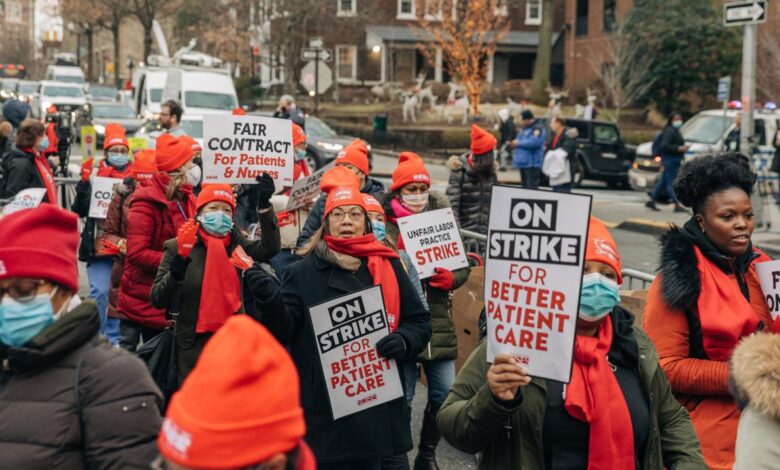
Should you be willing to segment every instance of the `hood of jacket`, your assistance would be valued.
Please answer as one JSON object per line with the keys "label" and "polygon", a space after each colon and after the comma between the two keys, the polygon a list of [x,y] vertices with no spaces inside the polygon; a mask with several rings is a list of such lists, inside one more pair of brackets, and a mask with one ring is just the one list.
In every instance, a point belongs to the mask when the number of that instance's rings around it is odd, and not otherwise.
{"label": "hood of jacket", "polygon": [[144,200],[159,204],[168,205],[170,201],[166,198],[166,194],[170,178],[167,174],[158,174],[160,173],[154,175],[151,179],[141,181],[137,186],[134,192],[134,201]]}
{"label": "hood of jacket", "polygon": [[700,230],[693,217],[681,227],[671,226],[659,239],[661,249],[660,264],[658,271],[661,276],[661,292],[667,304],[674,309],[686,310],[697,302],[701,286],[701,282],[697,258],[693,247],[697,245],[706,257],[727,274],[733,274],[734,267],[743,275],[757,256],[751,245],[744,255],[732,260],[717,250]]}
{"label": "hood of jacket", "polygon": [[385,186],[380,182],[372,178],[367,177],[365,182],[361,190],[361,193],[374,195],[375,197],[385,192]]}
{"label": "hood of jacket", "polygon": [[7,358],[11,374],[19,374],[47,368],[85,344],[98,333],[100,324],[97,306],[93,301],[86,300],[40,332],[22,347],[7,347],[3,346],[4,350],[0,352],[0,357]]}
{"label": "hood of jacket", "polygon": [[[468,159],[471,153],[467,153],[459,156],[454,155],[449,158],[446,164],[447,168],[451,171],[456,172],[465,169],[469,175],[474,175],[472,176],[478,177],[478,175],[474,169],[468,164]],[[493,165],[494,173],[497,173],[499,168],[499,164],[496,158],[494,158]]]}
{"label": "hood of jacket", "polygon": [[741,408],[749,406],[762,414],[775,420],[780,420],[780,336],[770,333],[760,333],[744,339],[734,351],[731,360],[731,370],[732,390]]}

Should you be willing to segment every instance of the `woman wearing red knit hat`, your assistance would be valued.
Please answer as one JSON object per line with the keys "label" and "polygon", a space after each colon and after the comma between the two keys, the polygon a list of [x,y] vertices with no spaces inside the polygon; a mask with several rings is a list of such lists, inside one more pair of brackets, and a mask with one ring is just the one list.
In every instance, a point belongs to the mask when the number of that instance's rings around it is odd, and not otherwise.
{"label": "woman wearing red knit hat", "polygon": [[246,273],[247,282],[255,296],[255,307],[262,313],[261,320],[282,344],[288,346],[301,378],[301,395],[307,426],[306,440],[314,452],[320,469],[378,469],[380,458],[405,453],[412,447],[407,404],[403,397],[334,421],[330,409],[328,395],[329,384],[324,380],[308,308],[328,300],[375,285],[381,285],[391,333],[376,343],[376,350],[379,355],[402,363],[413,359],[422,350],[430,335],[428,314],[411,284],[394,250],[378,241],[373,234],[360,191],[355,185],[331,188],[327,197],[323,224],[301,252],[303,259],[289,266],[283,278],[281,288],[274,277],[260,270]]}
{"label": "woman wearing red knit hat", "polygon": [[141,182],[132,197],[127,227],[126,257],[118,299],[118,312],[127,319],[120,322],[120,346],[134,352],[140,340],[147,341],[160,332],[168,325],[164,310],[155,308],[149,301],[149,293],[163,255],[163,242],[175,237],[180,226],[195,215],[195,199],[193,195],[193,187],[200,182],[201,175],[200,170],[192,161],[193,151],[191,145],[169,134],[163,134],[157,139],[155,155],[158,172],[150,179]]}
{"label": "woman wearing red knit hat", "polygon": [[104,468],[144,468],[155,456],[154,440],[161,423],[160,411],[162,398],[145,365],[136,357],[110,345],[99,335],[100,323],[98,308],[91,299],[81,302],[77,295],[79,284],[77,250],[78,238],[78,216],[49,204],[44,204],[37,208],[19,211],[4,217],[0,223],[0,361],[3,365],[0,371],[0,467],[7,469],[57,469],[80,470]]}
{"label": "woman wearing red knit hat", "polygon": [[[457,355],[457,341],[450,303],[450,292],[461,286],[469,278],[470,268],[464,268],[452,271],[436,267],[436,275],[423,281],[423,287],[430,309],[432,336],[427,346],[418,357],[428,379],[428,400],[423,419],[419,449],[415,462],[415,468],[436,468],[435,451],[441,437],[435,423],[435,417],[455,377],[455,359]],[[398,227],[398,219],[427,211],[450,207],[445,196],[430,193],[431,179],[422,159],[412,152],[401,152],[397,166],[393,173],[392,191],[382,198],[387,220],[387,236],[400,248],[404,248]],[[417,372],[416,364],[410,363],[405,367],[407,394],[413,399]]]}
{"label": "woman wearing red knit hat", "polygon": [[249,242],[234,228],[233,216],[236,204],[232,188],[229,184],[205,184],[196,201],[196,217],[181,227],[176,238],[167,241],[164,246],[165,253],[151,289],[150,297],[154,307],[176,313],[174,332],[176,338],[179,384],[184,380],[194,366],[206,342],[232,315],[244,312],[242,297],[242,273],[249,265],[238,267],[230,259],[238,256],[241,250],[235,251],[240,247],[256,262],[265,262],[279,250],[279,228],[273,224],[264,228],[261,239]]}
{"label": "woman wearing red knit hat", "polygon": [[507,354],[497,355],[492,365],[486,361],[486,341],[477,347],[460,372],[437,418],[438,425],[447,441],[467,453],[481,453],[479,469],[565,469],[618,470],[707,469],[689,416],[672,395],[670,385],[659,364],[658,354],[649,338],[634,322],[633,315],[620,307],[621,264],[615,243],[605,226],[598,220],[591,218],[586,249],[571,381],[567,384],[532,377]]}
{"label": "woman wearing red knit hat", "polygon": [[102,243],[105,218],[88,217],[92,192],[92,178],[96,176],[122,180],[132,176],[132,165],[128,156],[129,147],[123,126],[115,123],[110,123],[106,125],[104,142],[104,158],[92,158],[85,160],[82,166],[81,179],[76,186],[76,196],[71,209],[85,220],[82,231],[79,252],[79,260],[87,263],[87,273],[90,285],[89,297],[97,302],[101,316],[101,334],[107,337],[112,344],[118,344],[120,336],[119,320],[108,318],[108,304],[111,285],[111,275],[115,254]]}

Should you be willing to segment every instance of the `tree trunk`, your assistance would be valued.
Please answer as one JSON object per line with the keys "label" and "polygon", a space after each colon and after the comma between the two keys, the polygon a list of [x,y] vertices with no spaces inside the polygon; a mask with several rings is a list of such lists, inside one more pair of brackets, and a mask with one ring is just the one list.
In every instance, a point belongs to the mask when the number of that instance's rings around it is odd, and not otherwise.
{"label": "tree trunk", "polygon": [[471,112],[472,116],[471,117],[472,121],[475,120],[479,113],[479,109],[481,96],[481,93],[477,92],[469,92],[471,103]]}
{"label": "tree trunk", "polygon": [[533,76],[532,89],[532,94],[531,98],[533,102],[539,105],[543,105],[547,103],[548,99],[548,95],[545,89],[550,85],[550,77],[552,46],[552,42],[553,22],[555,13],[553,0],[542,0],[542,22],[539,28],[539,40]]}
{"label": "tree trunk", "polygon": [[112,26],[112,30],[114,45],[114,74],[115,86],[120,89],[122,88],[120,81],[120,70],[121,66],[120,49],[120,24],[121,18],[117,18]]}
{"label": "tree trunk", "polygon": [[144,54],[142,60],[145,64],[148,60],[148,58],[151,53],[152,43],[152,22],[149,22],[147,28],[147,24],[143,24],[144,32],[144,39],[143,43],[144,49]]}
{"label": "tree trunk", "polygon": [[87,62],[87,82],[93,82],[95,77],[94,72],[94,61],[93,38],[93,32],[92,28],[85,30],[87,38],[88,61]]}

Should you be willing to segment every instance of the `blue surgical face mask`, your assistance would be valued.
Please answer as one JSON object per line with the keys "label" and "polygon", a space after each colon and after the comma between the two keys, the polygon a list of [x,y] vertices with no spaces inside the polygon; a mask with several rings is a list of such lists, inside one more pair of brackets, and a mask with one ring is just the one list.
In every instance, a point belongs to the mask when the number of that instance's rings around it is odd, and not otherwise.
{"label": "blue surgical face mask", "polygon": [[384,222],[378,221],[372,221],[373,232],[376,239],[380,241],[384,241],[386,237],[386,226]]}
{"label": "blue surgical face mask", "polygon": [[233,218],[223,211],[213,211],[211,212],[203,213],[197,218],[201,223],[203,228],[209,233],[215,236],[223,237],[230,233],[233,227]]}
{"label": "blue surgical face mask", "polygon": [[682,127],[683,123],[684,122],[680,120],[676,120],[672,122],[673,127],[677,128],[678,129]]}
{"label": "blue surgical face mask", "polygon": [[608,315],[620,301],[619,287],[617,283],[609,279],[598,273],[593,273],[583,276],[582,286],[579,311],[579,318],[592,322],[598,321]]}
{"label": "blue surgical face mask", "polygon": [[306,157],[306,153],[307,153],[305,149],[296,149],[295,152],[296,152],[295,156],[295,160],[298,161],[302,160]]}
{"label": "blue surgical face mask", "polygon": [[44,135],[38,147],[41,152],[45,151],[47,149],[49,145],[49,141],[48,136]]}
{"label": "blue surgical face mask", "polygon": [[117,168],[123,168],[128,164],[129,160],[128,154],[126,153],[115,152],[109,151],[107,159],[110,165]]}
{"label": "blue surgical face mask", "polygon": [[20,302],[13,299],[9,296],[4,297],[0,305],[0,342],[13,347],[21,347],[55,320],[51,298],[56,290],[49,294],[40,294],[27,302]]}

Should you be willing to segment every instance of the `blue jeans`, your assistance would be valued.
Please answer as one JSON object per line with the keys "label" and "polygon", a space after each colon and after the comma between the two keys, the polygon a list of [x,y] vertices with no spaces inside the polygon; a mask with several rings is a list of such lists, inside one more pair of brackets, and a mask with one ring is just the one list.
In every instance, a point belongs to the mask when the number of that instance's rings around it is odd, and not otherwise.
{"label": "blue jeans", "polygon": [[[442,405],[455,379],[455,360],[436,360],[434,361],[420,361],[427,379],[428,389],[428,402],[433,404],[438,407]],[[416,361],[409,361],[402,366],[405,380],[405,393],[408,405],[411,406],[415,393],[415,387],[417,379]]]}
{"label": "blue jeans", "polygon": [[564,184],[552,186],[552,190],[555,192],[558,192],[571,193],[572,189],[572,187],[571,183],[566,183]]}
{"label": "blue jeans", "polygon": [[90,286],[89,297],[97,303],[100,320],[100,334],[106,337],[112,344],[117,345],[120,337],[119,328],[119,319],[111,318],[107,318],[107,312],[109,293],[111,286],[111,273],[113,265],[113,257],[97,257],[89,260],[87,264],[87,273]]}
{"label": "blue jeans", "polygon": [[534,167],[530,168],[520,168],[521,180],[521,187],[529,189],[538,189],[540,183],[541,169],[540,167]]}
{"label": "blue jeans", "polygon": [[671,202],[677,203],[676,197],[674,195],[673,184],[678,174],[682,161],[682,157],[669,157],[663,156],[662,159],[663,172],[650,197],[655,201],[660,199],[662,191],[666,190],[666,191]]}

